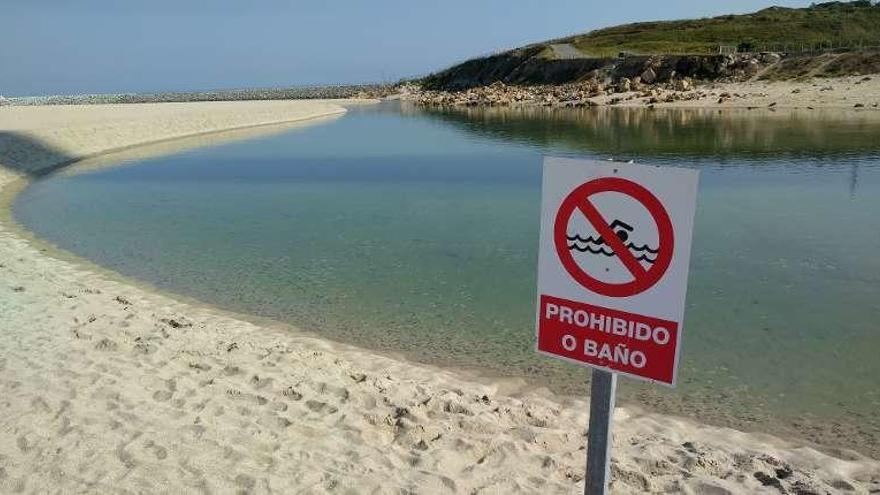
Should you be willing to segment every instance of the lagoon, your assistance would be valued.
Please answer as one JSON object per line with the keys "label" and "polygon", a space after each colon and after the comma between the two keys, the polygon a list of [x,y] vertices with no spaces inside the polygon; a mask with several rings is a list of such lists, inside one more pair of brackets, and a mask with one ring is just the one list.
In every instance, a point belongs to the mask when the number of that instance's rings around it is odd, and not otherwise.
{"label": "lagoon", "polygon": [[281,134],[74,174],[61,173],[35,181],[16,201],[13,215],[27,228],[56,245],[130,277],[222,307],[287,322],[335,340],[402,355],[414,360],[496,377],[515,378],[562,393],[585,394],[587,371],[534,354],[534,310],[541,161],[544,154],[632,159],[638,162],[701,168],[701,179],[678,389],[668,390],[624,379],[620,386],[621,402],[737,428],[790,435],[831,447],[853,448],[876,456],[880,450],[880,358],[880,256],[880,119],[863,112],[764,112],[700,110],[422,109],[394,102],[356,108],[337,121]]}

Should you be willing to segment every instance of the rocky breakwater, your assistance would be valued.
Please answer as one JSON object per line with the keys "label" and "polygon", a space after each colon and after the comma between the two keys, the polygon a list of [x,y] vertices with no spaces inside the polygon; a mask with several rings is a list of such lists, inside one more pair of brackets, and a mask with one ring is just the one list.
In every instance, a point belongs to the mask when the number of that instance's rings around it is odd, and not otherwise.
{"label": "rocky breakwater", "polygon": [[134,93],[54,95],[40,96],[0,98],[0,105],[73,105],[96,104],[145,103],[181,102],[226,101],[279,100],[328,99],[370,99],[386,97],[394,92],[393,86],[384,84],[366,84],[362,85],[306,86],[301,87],[237,89],[195,92]]}

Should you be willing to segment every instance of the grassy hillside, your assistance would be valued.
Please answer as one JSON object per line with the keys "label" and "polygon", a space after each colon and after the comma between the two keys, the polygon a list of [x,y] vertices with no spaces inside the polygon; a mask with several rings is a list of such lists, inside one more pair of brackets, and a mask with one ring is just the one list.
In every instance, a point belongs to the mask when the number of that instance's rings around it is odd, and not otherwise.
{"label": "grassy hillside", "polygon": [[[751,14],[722,16],[703,19],[636,23],[602,29],[549,42],[544,45],[569,43],[589,57],[615,56],[621,51],[636,54],[705,53],[717,53],[719,45],[739,47],[741,51],[760,51],[764,49],[782,51],[798,51],[802,49],[846,45],[880,45],[880,5],[874,5],[868,0],[850,2],[827,2],[800,9],[772,7]],[[548,50],[548,56],[552,57],[552,50]]]}
{"label": "grassy hillside", "polygon": [[[751,14],[723,16],[705,19],[636,23],[602,29],[583,34],[537,43],[481,58],[475,58],[420,79],[422,88],[436,90],[458,90],[500,82],[517,85],[558,84],[573,82],[598,75],[614,79],[639,77],[649,65],[656,74],[658,82],[667,82],[675,76],[709,80],[750,77],[765,69],[762,78],[783,79],[868,74],[880,72],[880,5],[867,0],[850,2],[826,2],[799,9],[772,7]],[[777,52],[783,55],[782,62],[776,63],[758,52]],[[731,56],[735,50],[741,54]]]}

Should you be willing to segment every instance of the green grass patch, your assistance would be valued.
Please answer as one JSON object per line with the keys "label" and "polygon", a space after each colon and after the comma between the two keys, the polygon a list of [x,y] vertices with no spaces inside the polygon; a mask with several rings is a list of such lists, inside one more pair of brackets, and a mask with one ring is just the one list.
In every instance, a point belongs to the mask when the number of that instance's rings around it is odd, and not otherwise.
{"label": "green grass patch", "polygon": [[584,52],[606,56],[626,52],[636,54],[676,54],[685,53],[702,54],[717,53],[720,46],[737,47],[742,51],[804,51],[843,46],[880,46],[880,5],[872,5],[870,1],[861,0],[853,2],[831,2],[800,9],[775,7],[744,15],[726,15],[712,18],[627,24],[598,30],[553,41],[555,43],[570,43]]}

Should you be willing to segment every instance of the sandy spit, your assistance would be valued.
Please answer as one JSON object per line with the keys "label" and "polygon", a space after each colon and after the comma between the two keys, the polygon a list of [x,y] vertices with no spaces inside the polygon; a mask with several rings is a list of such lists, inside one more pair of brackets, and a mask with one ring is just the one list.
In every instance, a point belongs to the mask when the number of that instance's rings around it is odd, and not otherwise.
{"label": "sandy spit", "polygon": [[[581,493],[587,405],[585,401],[554,397],[541,391],[512,395],[499,383],[480,383],[448,371],[422,366],[329,342],[279,325],[257,325],[203,305],[181,301],[105,274],[85,264],[49,256],[12,223],[7,212],[0,221],[0,493],[512,493]],[[838,458],[775,437],[701,425],[690,421],[617,408],[614,428],[613,493],[874,493],[880,490],[880,463],[851,452]],[[330,101],[297,101],[0,108],[0,188],[10,191],[32,174],[106,151],[166,140],[145,152],[156,154],[279,130],[276,124],[341,114],[345,109]],[[229,129],[247,129],[230,133],[203,135]],[[188,135],[189,141],[166,141]]]}

